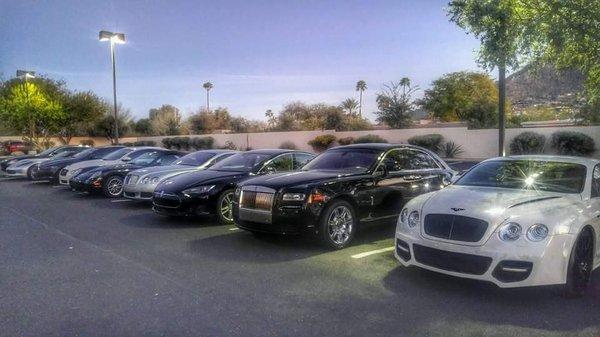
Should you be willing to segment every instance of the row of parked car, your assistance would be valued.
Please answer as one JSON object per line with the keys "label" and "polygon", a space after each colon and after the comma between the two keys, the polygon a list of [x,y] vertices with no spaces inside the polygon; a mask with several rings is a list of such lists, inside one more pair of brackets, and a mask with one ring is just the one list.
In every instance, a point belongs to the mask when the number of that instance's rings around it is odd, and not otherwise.
{"label": "row of parked car", "polygon": [[99,192],[110,198],[122,197],[151,202],[155,213],[174,217],[204,215],[215,215],[222,224],[233,224],[256,235],[309,233],[329,248],[340,249],[349,246],[359,227],[369,224],[396,223],[395,256],[403,266],[415,266],[451,275],[488,281],[503,287],[563,284],[570,294],[582,294],[590,283],[592,272],[600,262],[600,161],[586,158],[551,156],[521,156],[494,158],[479,163],[463,174],[455,171],[435,153],[419,147],[402,144],[356,144],[332,148],[318,155],[296,150],[255,150],[243,152],[227,150],[204,150],[190,153],[154,147],[109,146],[96,148],[65,146],[48,150],[38,155],[9,158],[0,163],[6,175],[26,177],[32,180],[47,180],[70,187],[74,191]]}

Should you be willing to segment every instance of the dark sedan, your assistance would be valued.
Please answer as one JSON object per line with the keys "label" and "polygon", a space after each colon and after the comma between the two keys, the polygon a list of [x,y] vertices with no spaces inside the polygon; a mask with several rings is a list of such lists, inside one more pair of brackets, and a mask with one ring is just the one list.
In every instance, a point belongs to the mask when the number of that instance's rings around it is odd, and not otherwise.
{"label": "dark sedan", "polygon": [[69,158],[58,158],[49,160],[36,165],[32,170],[32,180],[48,180],[54,183],[58,183],[60,170],[69,165],[80,162],[91,160],[95,160],[103,158],[105,156],[118,150],[124,148],[124,146],[105,146],[107,147],[91,148],[83,151]]}
{"label": "dark sedan", "polygon": [[157,149],[146,153],[127,163],[103,166],[81,173],[71,178],[69,182],[71,189],[75,191],[92,192],[103,192],[105,196],[112,198],[116,198],[121,196],[123,192],[123,184],[125,176],[131,171],[148,167],[170,165],[185,154],[184,152],[162,149]]}
{"label": "dark sedan", "polygon": [[234,155],[214,165],[206,170],[183,174],[168,179],[160,183],[155,189],[153,199],[153,210],[160,214],[178,216],[216,214],[221,224],[233,224],[231,204],[236,183],[253,176],[271,174],[296,170],[300,168],[314,158],[313,154],[304,152],[278,149],[279,150],[255,150]]}
{"label": "dark sedan", "polygon": [[240,183],[235,192],[234,219],[238,226],[251,232],[292,233],[310,232],[317,235],[326,246],[338,249],[347,246],[351,241],[358,225],[370,223],[396,221],[404,203],[414,196],[439,189],[449,184],[456,173],[434,153],[423,148],[407,145],[375,144],[357,144],[333,148],[323,153],[308,164],[299,172],[252,178]]}

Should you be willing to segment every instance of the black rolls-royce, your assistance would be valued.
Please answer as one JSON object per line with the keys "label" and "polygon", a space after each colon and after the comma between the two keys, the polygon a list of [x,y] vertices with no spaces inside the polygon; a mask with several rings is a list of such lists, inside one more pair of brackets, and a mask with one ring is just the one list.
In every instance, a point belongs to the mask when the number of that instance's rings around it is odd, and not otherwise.
{"label": "black rolls-royce", "polygon": [[338,249],[348,246],[360,224],[396,220],[404,204],[414,196],[439,189],[449,184],[456,173],[433,152],[416,146],[383,144],[356,144],[332,148],[319,155],[298,172],[271,175],[249,179],[239,184],[235,191],[233,214],[238,227],[256,233],[266,232],[283,234],[309,232],[316,234],[326,246]]}
{"label": "black rolls-royce", "polygon": [[183,216],[216,214],[222,224],[233,224],[232,209],[232,201],[235,187],[238,182],[253,176],[274,174],[278,172],[286,172],[296,170],[302,167],[313,158],[315,154],[291,150],[275,149],[273,150],[254,150],[236,154],[215,164],[208,169],[179,175],[167,179],[159,183],[154,191],[153,202],[153,209],[156,213],[171,216]]}

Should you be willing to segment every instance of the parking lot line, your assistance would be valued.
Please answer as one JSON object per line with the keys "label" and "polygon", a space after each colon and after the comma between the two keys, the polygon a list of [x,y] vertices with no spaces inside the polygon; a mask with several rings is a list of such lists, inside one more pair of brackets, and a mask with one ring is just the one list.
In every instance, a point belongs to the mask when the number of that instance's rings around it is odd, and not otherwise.
{"label": "parking lot line", "polygon": [[228,229],[230,230],[228,231],[235,231],[240,229],[237,227],[233,227]]}
{"label": "parking lot line", "polygon": [[53,185],[52,188],[65,188],[68,186],[60,185]]}
{"label": "parking lot line", "polygon": [[371,255],[378,254],[386,252],[393,251],[394,250],[394,246],[390,247],[388,247],[380,249],[369,251],[357,254],[351,256],[352,258],[357,259],[363,258]]}
{"label": "parking lot line", "polygon": [[111,200],[112,203],[125,202],[129,202],[133,200],[129,199],[117,199],[115,200]]}

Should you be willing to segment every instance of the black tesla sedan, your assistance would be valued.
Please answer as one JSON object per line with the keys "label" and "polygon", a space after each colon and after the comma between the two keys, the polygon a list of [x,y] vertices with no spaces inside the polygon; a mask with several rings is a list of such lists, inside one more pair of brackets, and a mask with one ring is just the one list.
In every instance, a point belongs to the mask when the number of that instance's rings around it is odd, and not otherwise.
{"label": "black tesla sedan", "polygon": [[153,199],[153,209],[157,214],[180,216],[216,214],[221,224],[233,224],[231,204],[236,183],[253,176],[273,174],[279,172],[285,172],[297,170],[313,159],[314,155],[310,153],[290,150],[278,149],[276,150],[255,150],[237,154],[225,159],[206,170],[183,174],[168,179],[160,183],[155,189]]}
{"label": "black tesla sedan", "polygon": [[124,146],[104,146],[106,147],[90,148],[68,158],[56,158],[40,163],[33,167],[31,176],[33,180],[48,180],[53,183],[58,183],[60,170],[67,166],[72,164],[90,160],[95,160],[103,158],[103,157],[120,149],[124,148]]}
{"label": "black tesla sedan", "polygon": [[233,209],[235,223],[241,228],[255,233],[266,232],[285,234],[307,232],[316,234],[326,246],[337,249],[345,247],[351,242],[358,226],[369,223],[396,221],[404,203],[414,196],[439,189],[450,183],[456,173],[433,152],[416,146],[383,144],[356,144],[333,148],[319,155],[298,172],[251,178],[241,183],[236,188]]}
{"label": "black tesla sedan", "polygon": [[102,191],[106,197],[115,198],[122,196],[123,191],[123,184],[125,176],[131,171],[147,167],[171,165],[176,160],[185,155],[185,152],[163,149],[157,149],[143,154],[135,159],[121,164],[102,166],[80,173],[69,180],[69,184],[72,190],[76,191],[91,192]]}

